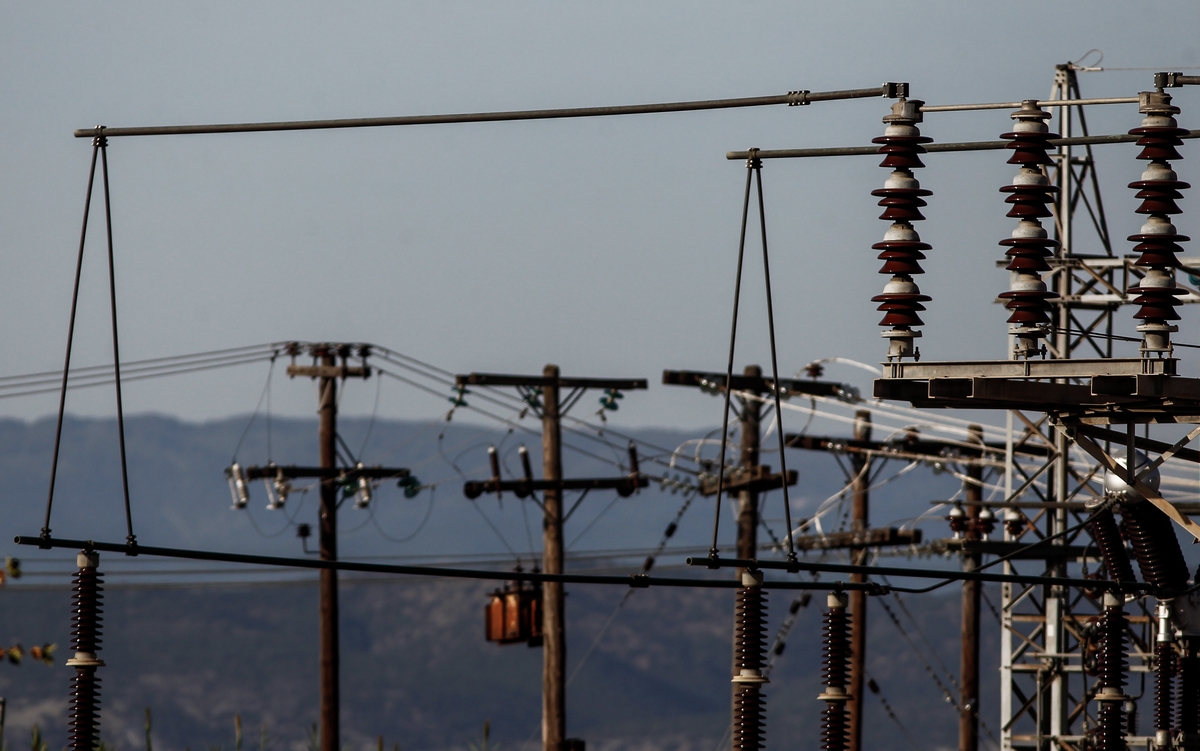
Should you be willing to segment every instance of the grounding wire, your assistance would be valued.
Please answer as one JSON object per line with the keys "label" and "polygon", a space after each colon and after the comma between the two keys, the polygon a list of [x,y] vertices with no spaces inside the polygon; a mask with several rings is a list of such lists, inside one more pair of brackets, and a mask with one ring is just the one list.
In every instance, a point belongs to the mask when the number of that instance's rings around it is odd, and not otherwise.
{"label": "grounding wire", "polygon": [[70,312],[65,359],[62,375],[61,387],[54,446],[47,501],[43,526],[40,533],[43,538],[49,538],[51,532],[50,523],[65,410],[65,406],[76,316],[82,267],[97,158],[100,146],[100,138],[93,140],[93,151],[87,184],[85,202]]}
{"label": "grounding wire", "polygon": [[748,162],[745,191],[739,241],[728,360],[724,393],[720,451],[716,492],[714,508],[714,519],[710,557],[715,559],[718,554],[717,544],[719,529],[721,500],[723,495],[725,476],[725,464],[730,406],[732,389],[727,387],[732,383],[732,375],[734,362],[740,292],[751,187],[751,180],[753,175],[752,162]]}

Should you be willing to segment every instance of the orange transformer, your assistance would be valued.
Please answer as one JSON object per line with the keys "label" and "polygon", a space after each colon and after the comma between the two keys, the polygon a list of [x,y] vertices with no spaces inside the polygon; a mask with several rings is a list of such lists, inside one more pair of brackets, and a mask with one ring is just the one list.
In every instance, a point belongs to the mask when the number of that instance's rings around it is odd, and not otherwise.
{"label": "orange transformer", "polygon": [[542,645],[542,592],[540,587],[534,585],[524,586],[520,583],[513,583],[500,590],[496,590],[491,594],[485,607],[485,639],[502,645],[523,642],[532,647]]}

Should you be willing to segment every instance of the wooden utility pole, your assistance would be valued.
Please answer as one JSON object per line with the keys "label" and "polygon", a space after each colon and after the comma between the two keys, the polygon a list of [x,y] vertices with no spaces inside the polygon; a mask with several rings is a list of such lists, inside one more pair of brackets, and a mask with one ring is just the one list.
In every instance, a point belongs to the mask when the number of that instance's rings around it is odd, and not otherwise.
{"label": "wooden utility pole", "polygon": [[[566,717],[565,676],[566,660],[564,592],[562,583],[548,581],[543,584],[543,618],[544,658],[543,681],[543,751],[559,751],[566,737]],[[560,394],[559,389],[560,368],[553,364],[545,366],[543,373],[546,382],[543,388],[543,471],[545,480],[555,482],[562,481]],[[544,538],[543,569],[548,574],[563,574],[562,489],[549,487],[543,493],[544,517]]]}
{"label": "wooden utility pole", "polygon": [[[853,590],[848,593],[851,625],[850,642],[851,648],[849,682],[846,688],[850,696],[848,707],[850,731],[848,751],[861,751],[864,701],[864,686],[867,628],[867,598],[865,590]],[[850,462],[853,474],[852,486],[851,531],[864,534],[869,528],[869,490],[871,458],[860,453],[851,455]],[[858,410],[855,417],[854,436],[855,441],[870,441],[872,428],[870,411]],[[855,565],[866,565],[869,550],[866,546],[852,548],[850,552],[851,563]],[[850,574],[851,582],[864,582],[867,578],[862,574]]]}
{"label": "wooden utility pole", "polygon": [[[323,568],[319,573],[320,721],[321,751],[340,751],[339,633],[337,572]],[[335,470],[337,462],[336,442],[337,380],[331,375],[322,375],[319,379],[319,466],[323,469]],[[338,483],[334,477],[322,479],[320,490],[319,533],[319,557],[323,560],[337,560],[337,523]],[[320,352],[321,365],[331,369],[335,364],[334,353],[326,348]]]}
{"label": "wooden utility pole", "polygon": [[[738,492],[737,539],[737,557],[743,559],[757,558],[758,492],[750,487],[745,487]],[[751,472],[759,465],[761,402],[754,399],[742,400],[740,415],[740,467]],[[749,365],[744,368],[744,376],[754,384],[762,382],[762,371],[758,365]],[[763,394],[761,389],[749,389],[756,395]],[[736,578],[740,581],[743,570],[737,569]]]}
{"label": "wooden utility pole", "polygon": [[[758,550],[757,529],[759,524],[758,491],[750,485],[745,485],[737,492],[738,502],[736,551],[738,559],[756,559]],[[752,476],[759,465],[762,403],[755,399],[740,399],[739,419],[741,436],[739,466],[742,470]],[[763,383],[761,367],[757,365],[746,365],[743,373],[753,387]],[[735,602],[735,627],[733,631],[732,666],[732,677],[740,676]],[[734,723],[737,718],[736,698],[742,687],[739,683],[732,683],[731,688],[734,700],[731,704],[731,716]],[[740,582],[745,569],[736,568],[734,577]],[[762,388],[750,388],[751,393],[758,395],[763,393]],[[736,733],[731,739],[732,748],[736,751],[737,747]]]}
{"label": "wooden utility pole", "polygon": [[[962,617],[960,673],[961,679],[959,751],[978,751],[978,696],[979,682],[981,581],[964,581],[962,591]],[[979,518],[981,507],[979,503],[982,499],[982,466],[976,463],[967,465],[963,487],[967,525],[964,534],[965,540],[971,542],[981,540]],[[981,553],[964,545],[963,570],[970,571],[980,567]],[[983,428],[978,425],[969,425],[969,442],[983,445]]]}
{"label": "wooden utility pole", "polygon": [[[404,468],[364,467],[350,456],[349,462],[358,466],[338,467],[337,440],[337,391],[339,379],[371,377],[371,370],[366,363],[370,351],[367,345],[331,344],[327,343],[307,345],[291,342],[285,351],[293,359],[287,370],[289,377],[306,377],[316,380],[318,387],[318,466],[274,465],[242,467],[236,463],[226,470],[235,494],[235,508],[243,508],[249,500],[246,480],[262,479],[282,483],[292,479],[311,478],[320,480],[320,500],[318,514],[319,557],[323,560],[337,561],[337,514],[342,484],[386,479],[403,480],[411,476]],[[338,584],[336,571],[322,569],[319,574],[319,722],[321,751],[340,751],[340,726]],[[297,365],[295,360],[305,348],[312,357],[313,365]],[[350,366],[347,360],[355,356],[363,363],[359,366]]]}
{"label": "wooden utility pole", "polygon": [[[473,499],[485,492],[513,491],[521,498],[540,489],[543,494],[543,572],[560,575],[564,570],[563,517],[562,501],[564,489],[614,488],[624,497],[649,484],[633,465],[630,477],[564,480],[561,453],[561,418],[587,389],[605,389],[610,392],[648,388],[645,379],[562,378],[557,365],[545,365],[542,376],[530,376],[476,373],[455,376],[457,386],[508,386],[518,388],[530,404],[536,405],[536,390],[540,390],[540,412],[543,422],[543,480],[536,481],[529,477],[523,480],[502,481],[497,474],[491,481],[465,483],[464,494]],[[566,679],[565,602],[562,582],[543,582],[542,624],[544,656],[543,681],[543,751],[581,751],[583,741],[566,738]],[[631,465],[637,455],[631,448]],[[560,391],[570,389],[565,399]]]}

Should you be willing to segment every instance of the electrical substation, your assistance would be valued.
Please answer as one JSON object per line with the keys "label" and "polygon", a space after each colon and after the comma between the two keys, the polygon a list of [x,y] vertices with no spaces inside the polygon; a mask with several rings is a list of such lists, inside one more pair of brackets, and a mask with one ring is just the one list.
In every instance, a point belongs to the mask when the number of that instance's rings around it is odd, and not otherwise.
{"label": "electrical substation", "polygon": [[[928,669],[957,715],[958,751],[1200,750],[1200,572],[1190,572],[1178,538],[1200,541],[1196,476],[1200,453],[1200,374],[1186,373],[1176,350],[1199,347],[1180,311],[1200,301],[1200,256],[1185,255],[1186,146],[1200,131],[1185,128],[1200,76],[1156,72],[1143,90],[1084,98],[1072,63],[1055,67],[1050,98],[988,103],[926,104],[918,80],[833,91],[796,90],[773,96],[639,105],[385,118],[76,130],[93,144],[64,368],[44,525],[15,540],[35,551],[65,548],[77,553],[71,614],[70,749],[95,751],[101,728],[103,561],[117,557],[211,561],[319,572],[320,751],[341,749],[338,573],[487,580],[497,588],[478,604],[483,639],[542,662],[542,751],[584,751],[588,740],[571,733],[567,661],[568,587],[619,587],[629,596],[666,587],[732,590],[728,731],[717,748],[752,751],[793,742],[772,735],[772,720],[797,710],[771,698],[773,667],[786,645],[821,659],[820,725],[809,728],[811,744],[828,751],[864,751],[864,705],[881,692],[867,669],[867,621],[895,617],[890,601],[919,608],[924,594],[961,589],[961,663],[949,686]],[[882,121],[873,143],[820,148],[800,143],[732,151],[725,158],[745,168],[737,250],[727,267],[734,280],[728,344],[711,354],[721,371],[675,369],[610,377],[563,374],[555,364],[526,375],[444,371],[376,343],[294,341],[151,361],[121,362],[112,215],[127,209],[109,190],[109,153],[127,139],[322,130],[622,116],[773,106],[811,110],[853,99],[855,117]],[[180,548],[137,538],[131,509],[121,397],[121,380],[281,359],[293,383],[315,385],[319,456],[238,458],[225,470],[235,514],[262,499],[272,512],[284,513],[290,498],[312,487],[319,496],[316,555],[290,557]],[[522,432],[518,471],[509,469],[501,446],[477,448],[491,475],[460,477],[465,503],[512,500],[541,512],[540,559],[514,569],[369,562],[338,546],[338,513],[369,512],[384,483],[411,498],[430,492],[413,467],[370,465],[338,433],[339,393],[383,377],[434,393],[456,410],[473,411]],[[825,376],[827,361],[779,363],[776,332],[771,262],[799,263],[786,239],[769,238],[762,166],[770,161],[881,158],[877,185],[835,184],[829,194],[854,191],[877,199],[882,238],[870,248],[836,248],[836,253],[877,253],[884,281],[842,278],[843,291],[880,310],[882,334],[855,330],[846,336],[880,338],[871,395]],[[977,269],[996,283],[995,332],[1006,315],[1008,359],[959,361],[924,335],[921,312],[938,305],[938,290],[917,282],[939,251],[920,236],[923,209],[939,199],[921,184],[923,172],[960,152],[994,152],[1015,174],[995,191],[995,211],[1011,219],[1011,235],[995,238],[997,265]],[[125,541],[55,537],[52,514],[68,390],[74,380],[115,386],[124,500]],[[587,498],[638,498],[648,487],[682,495],[682,506],[661,509],[666,530],[639,568],[618,574],[566,570],[564,529]],[[85,247],[93,202],[103,207],[114,367],[73,370],[72,355]],[[660,446],[621,433],[619,409],[667,388],[705,393],[721,404],[720,429],[683,447]],[[952,498],[921,498],[942,531],[932,536],[912,523],[878,526],[870,501],[884,463],[898,461],[917,472],[951,473],[962,485]],[[844,488],[806,518],[793,517],[792,495],[807,482],[794,463],[805,451],[834,456],[845,472]],[[1131,200],[1100,194],[1096,164],[1138,166],[1141,178],[1129,183],[1141,229],[1127,238],[1110,237],[1107,210]],[[770,363],[738,366],[745,296],[765,293]],[[974,141],[937,142],[934,119],[965,111],[992,111],[996,129]],[[572,477],[563,469],[564,435],[603,447],[610,474]],[[713,513],[711,538],[685,561],[669,544],[687,511]],[[981,670],[981,613],[985,602],[999,622],[999,675]],[[1128,113],[1128,133],[1091,133],[1086,114],[1098,106]],[[808,423],[816,413],[837,414],[850,435],[810,434]],[[820,633],[790,630],[804,607],[824,611]],[[674,554],[687,571],[667,577],[654,569]],[[763,277],[744,273],[747,248],[762,259]],[[982,702],[981,683],[998,680],[998,703]],[[732,513],[737,538],[723,538],[722,515]],[[1136,338],[1118,335],[1123,315],[1136,323]],[[787,613],[774,635],[767,622],[770,609]],[[18,379],[0,389],[36,388],[39,382]],[[984,584],[999,584],[999,602],[987,601]],[[312,526],[295,526],[306,553]],[[780,168],[775,180],[805,179]],[[884,564],[885,554],[911,558]]]}

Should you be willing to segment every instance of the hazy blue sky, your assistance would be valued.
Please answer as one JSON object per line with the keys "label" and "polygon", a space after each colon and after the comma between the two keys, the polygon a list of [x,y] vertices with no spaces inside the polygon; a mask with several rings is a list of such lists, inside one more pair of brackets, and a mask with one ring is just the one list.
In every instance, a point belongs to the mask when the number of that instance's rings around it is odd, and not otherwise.
{"label": "hazy blue sky", "polygon": [[[889,102],[871,99],[814,106],[587,120],[298,133],[114,140],[110,149],[123,349],[133,359],[290,338],[375,341],[454,370],[537,371],[550,360],[572,374],[650,377],[665,367],[723,368],[744,168],[723,158],[726,150],[863,144],[880,133]],[[1055,65],[1099,47],[1105,67],[1200,67],[1200,7],[1195,3],[985,2],[696,2],[80,3],[8,1],[0,25],[0,345],[7,354],[0,375],[60,366],[90,144],[70,135],[75,127],[371,116],[649,102],[872,86],[888,80],[911,82],[913,96],[934,103],[1047,97]],[[871,297],[883,284],[871,246],[885,231],[870,193],[885,179],[874,158],[768,163],[765,175],[781,365],[787,372],[831,354],[877,362],[884,350]],[[930,156],[921,181],[935,191],[921,234],[935,245],[920,286],[933,297],[921,346],[927,358],[1003,357],[1006,315],[990,301],[1008,285],[997,243],[1011,228],[999,188],[1015,170],[993,153]],[[253,367],[127,387],[127,408],[202,419],[250,411],[258,397],[267,368]],[[627,423],[693,426],[718,420],[718,402],[661,386],[626,400],[620,418]],[[100,225],[94,225],[84,279],[77,363],[104,363],[108,346]],[[1141,172],[1131,145],[1098,149],[1113,233],[1122,237],[1139,226],[1128,182]],[[993,139],[1010,124],[1002,112],[930,115],[922,130],[938,140]],[[767,362],[760,263],[748,264],[742,362]],[[1084,95],[1121,97],[1149,87],[1149,70],[1083,74]],[[446,408],[440,400],[387,383],[381,412],[392,417],[429,417]],[[1139,122],[1133,105],[1095,108],[1093,132],[1123,132]],[[291,414],[311,414],[311,390],[298,383],[275,389],[275,408]],[[0,401],[0,414],[27,418],[54,411],[54,397]],[[111,393],[97,390],[71,396],[72,411],[110,415]],[[1200,89],[1179,91],[1182,125],[1197,127]],[[349,412],[369,412],[375,387],[353,389],[342,405]],[[1195,202],[1186,200],[1180,231],[1197,236]],[[1190,144],[1180,178],[1200,184]],[[1191,309],[1178,339],[1200,341]],[[866,385],[862,373],[830,371]]]}

